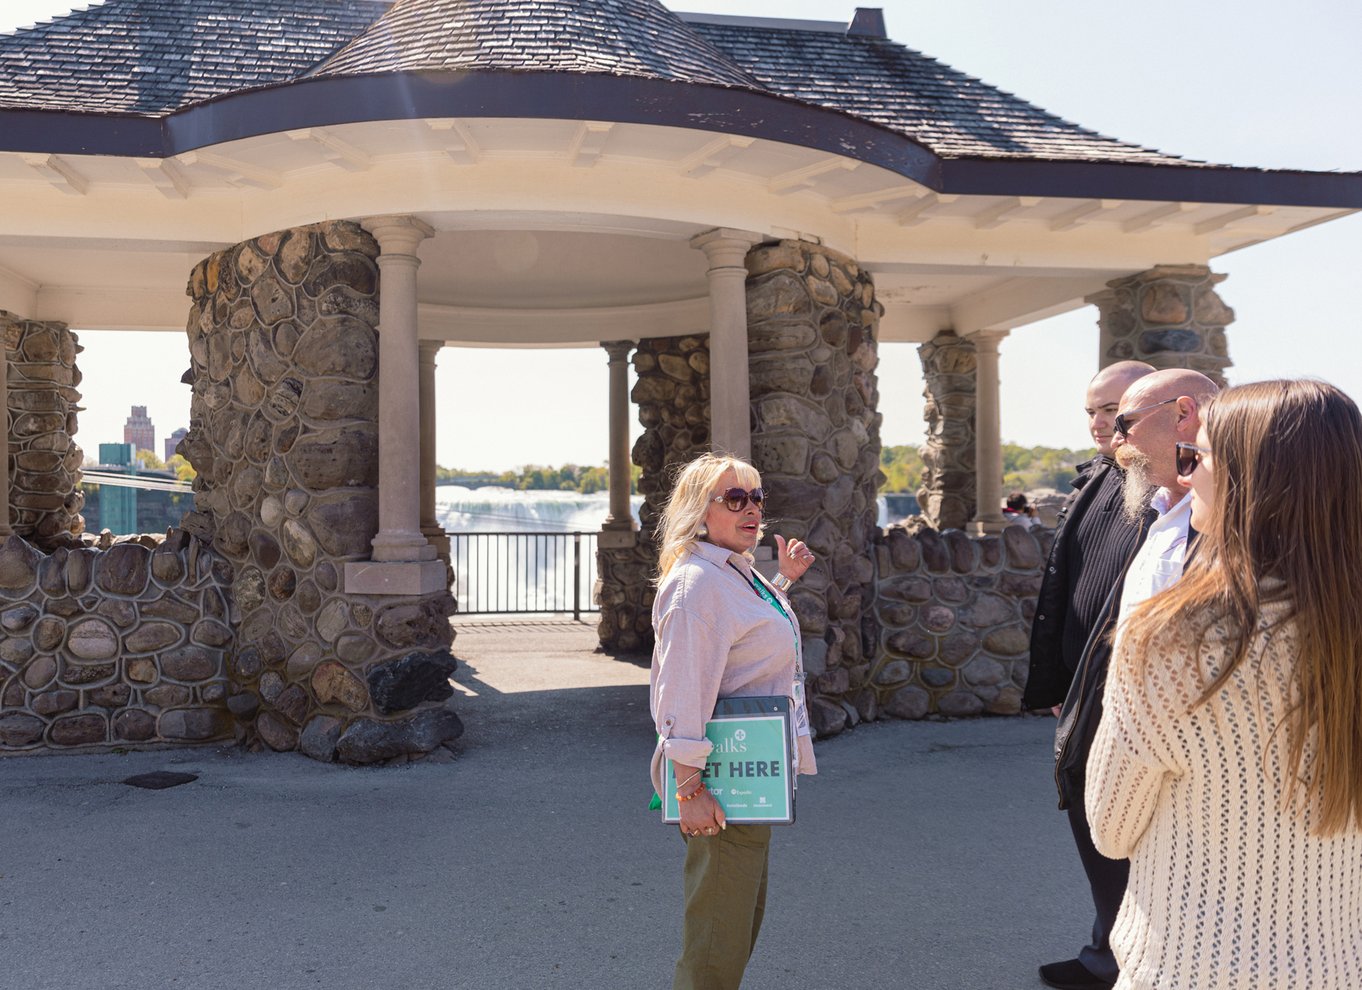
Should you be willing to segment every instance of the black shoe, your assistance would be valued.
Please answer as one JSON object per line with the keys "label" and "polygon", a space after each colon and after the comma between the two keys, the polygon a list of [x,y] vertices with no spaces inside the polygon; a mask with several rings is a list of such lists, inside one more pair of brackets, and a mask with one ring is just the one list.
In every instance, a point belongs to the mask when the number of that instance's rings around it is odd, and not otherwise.
{"label": "black shoe", "polygon": [[1111,990],[1114,986],[1114,982],[1095,976],[1076,958],[1060,962],[1046,964],[1039,967],[1039,976],[1043,983],[1057,990]]}

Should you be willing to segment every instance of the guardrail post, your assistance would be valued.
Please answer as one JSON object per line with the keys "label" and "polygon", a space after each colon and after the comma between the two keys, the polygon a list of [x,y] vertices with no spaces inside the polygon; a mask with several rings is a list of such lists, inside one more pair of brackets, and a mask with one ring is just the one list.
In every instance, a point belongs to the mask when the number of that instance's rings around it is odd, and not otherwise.
{"label": "guardrail post", "polygon": [[581,533],[576,531],[573,535],[574,539],[574,621],[580,621],[581,607],[580,599],[581,585]]}

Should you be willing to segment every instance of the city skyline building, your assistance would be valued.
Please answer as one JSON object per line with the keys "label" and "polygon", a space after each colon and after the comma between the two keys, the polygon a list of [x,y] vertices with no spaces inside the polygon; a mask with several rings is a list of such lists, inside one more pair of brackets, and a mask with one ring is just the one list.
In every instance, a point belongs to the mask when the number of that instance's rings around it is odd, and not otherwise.
{"label": "city skyline building", "polygon": [[181,427],[173,431],[164,441],[164,461],[169,462],[176,453],[176,448],[181,440],[186,436],[188,432],[186,428]]}
{"label": "city skyline building", "polygon": [[147,413],[147,406],[132,405],[131,412],[124,426],[123,437],[123,442],[131,444],[137,449],[155,450],[155,427]]}

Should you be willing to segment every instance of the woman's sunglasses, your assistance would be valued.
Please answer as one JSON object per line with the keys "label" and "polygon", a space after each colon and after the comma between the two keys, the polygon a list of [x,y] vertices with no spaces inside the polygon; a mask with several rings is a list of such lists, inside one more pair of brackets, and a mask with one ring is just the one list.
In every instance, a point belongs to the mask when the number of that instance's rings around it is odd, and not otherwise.
{"label": "woman's sunglasses", "polygon": [[1200,463],[1202,456],[1211,456],[1211,451],[1188,442],[1177,442],[1176,447],[1176,466],[1177,474],[1181,477],[1190,477]]}
{"label": "woman's sunglasses", "polygon": [[1177,396],[1163,401],[1132,410],[1128,413],[1117,415],[1114,420],[1114,433],[1127,436],[1135,424],[1130,417],[1178,401]]}
{"label": "woman's sunglasses", "polygon": [[737,512],[745,508],[750,500],[755,506],[762,506],[765,496],[764,490],[760,487],[747,491],[736,487],[728,489],[718,496],[714,497],[711,501],[718,502],[723,502],[730,511]]}

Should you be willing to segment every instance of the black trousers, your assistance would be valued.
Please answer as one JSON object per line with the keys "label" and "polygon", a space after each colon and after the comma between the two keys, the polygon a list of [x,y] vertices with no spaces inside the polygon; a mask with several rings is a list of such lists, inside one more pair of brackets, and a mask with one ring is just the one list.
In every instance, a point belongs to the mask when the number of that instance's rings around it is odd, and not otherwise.
{"label": "black trousers", "polygon": [[1111,860],[1099,853],[1093,843],[1081,792],[1069,805],[1067,812],[1078,852],[1088,880],[1096,913],[1092,931],[1092,941],[1080,951],[1078,959],[1094,976],[1115,982],[1120,971],[1109,944],[1110,934],[1125,893],[1129,874],[1129,860]]}

